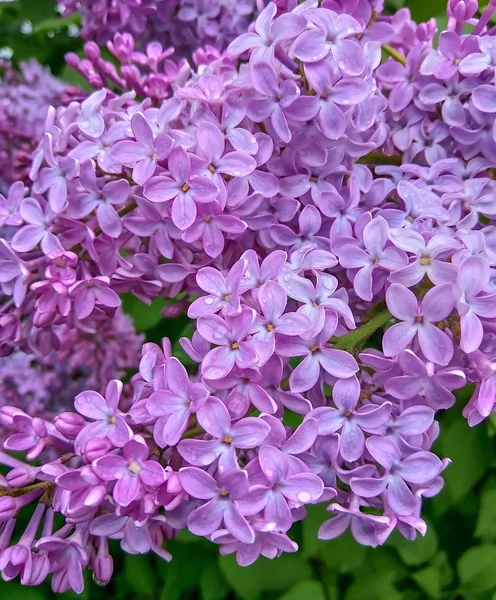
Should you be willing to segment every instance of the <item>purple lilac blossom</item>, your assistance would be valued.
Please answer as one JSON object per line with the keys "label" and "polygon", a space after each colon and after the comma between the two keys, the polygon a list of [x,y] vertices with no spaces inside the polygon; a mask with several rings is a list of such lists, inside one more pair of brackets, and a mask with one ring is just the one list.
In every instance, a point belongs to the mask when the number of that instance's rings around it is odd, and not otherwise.
{"label": "purple lilac blossom", "polygon": [[[209,54],[196,73],[182,62],[174,71],[163,48],[151,43],[137,59],[148,66],[147,85],[161,60],[172,70],[159,91],[144,88],[136,72],[110,90],[50,111],[45,133],[33,156],[31,190],[17,185],[0,201],[1,214],[11,232],[1,243],[0,351],[10,359],[25,346],[38,353],[60,352],[53,328],[63,325],[83,330],[118,313],[119,294],[129,292],[146,303],[158,297],[178,300],[166,314],[187,310],[194,323],[192,337],[181,339],[183,365],[174,357],[171,342],[145,344],[129,396],[121,395],[122,383],[109,373],[107,386],[77,394],[73,408],[51,417],[30,415],[17,405],[0,408],[0,423],[9,432],[3,448],[26,453],[26,461],[1,452],[0,461],[10,469],[2,485],[2,577],[40,583],[51,572],[53,589],[82,591],[84,569],[92,569],[98,580],[107,583],[113,570],[107,540],[118,540],[125,553],[154,553],[170,561],[163,542],[185,528],[212,541],[243,564],[297,550],[289,528],[304,517],[306,504],[327,503],[331,518],[321,526],[319,537],[329,540],[349,529],[359,544],[382,545],[395,528],[409,540],[426,533],[421,504],[443,488],[442,472],[450,463],[430,451],[440,429],[435,414],[452,406],[455,391],[470,383],[475,391],[463,412],[472,427],[494,412],[496,387],[494,181],[492,166],[496,157],[494,80],[492,4],[475,20],[472,2],[449,1],[447,28],[437,43],[432,23],[416,25],[407,12],[387,17],[368,1],[291,2],[284,7],[268,4],[249,31],[232,42],[224,56]],[[112,76],[90,44],[86,75],[98,89]],[[33,504],[32,524],[19,537],[15,531],[17,510]],[[121,35],[113,45],[123,64],[134,51],[134,41]],[[299,428],[283,425],[287,409],[302,416]],[[66,523],[54,530],[56,512]]]}

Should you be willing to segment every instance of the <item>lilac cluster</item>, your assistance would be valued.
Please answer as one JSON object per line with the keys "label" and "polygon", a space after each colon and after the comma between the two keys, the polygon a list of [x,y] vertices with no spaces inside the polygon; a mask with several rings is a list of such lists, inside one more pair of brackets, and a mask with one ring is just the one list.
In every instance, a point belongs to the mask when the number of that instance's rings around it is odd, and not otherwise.
{"label": "lilac cluster", "polygon": [[82,28],[81,35],[84,39],[94,41],[101,45],[111,41],[116,33],[130,34],[141,44],[151,41],[161,43],[165,46],[173,46],[181,56],[189,56],[200,46],[209,46],[222,52],[232,40],[247,30],[255,15],[263,6],[263,0],[62,0],[61,6],[66,16],[78,10],[82,16]]}
{"label": "lilac cluster", "polygon": [[[144,345],[131,401],[121,402],[122,382],[113,378],[104,392],[84,391],[75,398],[75,412],[63,412],[53,419],[35,418],[13,406],[0,409],[0,423],[12,431],[5,450],[27,451],[27,463],[2,453],[0,460],[11,469],[0,489],[0,569],[5,577],[36,585],[52,572],[54,589],[82,591],[82,570],[90,568],[98,581],[107,582],[113,570],[107,540],[118,539],[124,551],[138,554],[153,551],[169,561],[163,542],[184,528],[206,537],[243,564],[297,550],[288,532],[310,503],[329,502],[330,519],[321,525],[319,537],[330,540],[348,529],[360,544],[381,545],[395,528],[409,540],[427,529],[421,517],[422,498],[435,495],[443,485],[441,473],[448,463],[430,452],[439,430],[435,412],[453,407],[456,390],[472,384],[474,393],[463,414],[473,426],[494,412],[496,356],[495,219],[493,31],[487,27],[495,8],[492,2],[477,20],[473,1],[449,0],[448,26],[435,45],[435,23],[414,24],[406,10],[384,17],[380,4],[361,0],[307,0],[301,4],[289,2],[286,11],[271,3],[258,16],[254,28],[232,41],[227,54],[204,62],[197,72],[173,81],[170,98],[138,99],[132,91],[120,95],[103,88],[84,100],[50,112],[45,134],[33,156],[31,191],[16,183],[0,205],[0,219],[12,229],[11,240],[0,240],[0,347],[4,355],[23,345],[42,352],[54,347],[53,327],[66,323],[81,329],[112,316],[120,304],[119,293],[129,292],[147,303],[159,296],[176,300],[176,310],[186,309],[195,327],[173,352],[170,342]],[[38,507],[19,543],[11,543],[18,509],[33,501]],[[65,516],[65,526],[53,532],[54,512]],[[47,448],[50,458],[37,465],[29,464]]]}
{"label": "lilac cluster", "polygon": [[0,66],[0,192],[8,188],[10,184],[19,179],[27,180],[28,176],[31,154],[44,133],[45,121],[49,106],[55,104],[60,104],[64,96],[72,92],[66,84],[51,75],[49,70],[43,67],[34,60],[20,64],[20,71],[16,71],[10,63],[2,60]]}
{"label": "lilac cluster", "polygon": [[[188,81],[192,73],[191,67],[186,59],[176,60],[174,47],[164,48],[160,42],[154,41],[147,44],[143,51],[135,50],[135,38],[129,33],[117,33],[112,41],[107,42],[107,47],[119,64],[103,59],[99,46],[93,41],[86,42],[84,46],[84,59],[73,53],[66,54],[66,63],[79,72],[88,82],[93,89],[100,90],[105,88],[120,92],[131,92],[158,104],[172,95],[174,89]],[[192,60],[197,66],[219,60],[220,54],[213,47],[195,51]]]}
{"label": "lilac cluster", "polygon": [[27,412],[32,416],[50,418],[62,411],[72,408],[75,396],[82,391],[88,389],[104,390],[108,381],[114,377],[123,378],[128,370],[134,368],[139,359],[143,337],[136,334],[130,318],[118,310],[114,318],[98,323],[98,330],[89,328],[85,330],[70,329],[66,324],[55,326],[55,331],[58,341],[58,347],[45,355],[37,353],[18,350],[6,357],[0,357],[0,404],[13,406]]}

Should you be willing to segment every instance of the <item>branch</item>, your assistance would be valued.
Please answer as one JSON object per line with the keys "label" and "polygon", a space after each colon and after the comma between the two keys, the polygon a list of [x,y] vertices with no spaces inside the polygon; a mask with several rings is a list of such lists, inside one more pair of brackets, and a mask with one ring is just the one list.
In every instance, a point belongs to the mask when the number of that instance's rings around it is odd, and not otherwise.
{"label": "branch", "polygon": [[382,49],[391,57],[402,64],[402,65],[406,66],[406,58],[398,51],[391,46],[387,44],[383,45],[382,44]]}
{"label": "branch", "polygon": [[33,484],[18,488],[12,488],[0,487],[0,497],[12,497],[14,498],[22,496],[32,491],[39,490],[43,492],[47,491],[54,486],[54,482],[38,482]]}
{"label": "branch", "polygon": [[399,166],[402,164],[402,160],[401,156],[397,155],[386,155],[380,152],[371,152],[358,159],[358,164],[381,165],[392,165]]}
{"label": "branch", "polygon": [[359,351],[364,343],[379,329],[380,329],[390,321],[392,317],[391,313],[386,309],[381,312],[359,327],[344,336],[340,337],[333,346],[336,349],[344,350],[354,354]]}

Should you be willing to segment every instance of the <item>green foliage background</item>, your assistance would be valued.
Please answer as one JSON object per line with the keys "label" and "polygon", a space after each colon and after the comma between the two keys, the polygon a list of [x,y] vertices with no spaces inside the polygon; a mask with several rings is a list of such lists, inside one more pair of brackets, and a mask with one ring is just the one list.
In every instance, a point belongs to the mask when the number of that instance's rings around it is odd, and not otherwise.
{"label": "green foliage background", "polygon": [[[221,557],[215,545],[190,535],[181,535],[167,546],[175,558],[168,564],[153,556],[126,556],[115,546],[116,572],[111,584],[104,588],[98,587],[89,578],[83,598],[89,600],[111,598],[118,600],[421,600],[430,598],[452,600],[496,600],[496,479],[495,426],[492,420],[471,430],[461,416],[461,410],[470,395],[470,390],[463,390],[457,406],[441,418],[441,434],[434,449],[441,456],[449,456],[453,462],[445,472],[445,488],[436,498],[424,500],[424,515],[429,524],[428,535],[412,543],[394,534],[382,548],[372,549],[359,546],[348,534],[334,541],[321,542],[315,537],[319,526],[327,517],[325,506],[312,507],[306,520],[295,525],[290,536],[300,544],[300,551],[273,561],[262,559],[250,568],[238,567],[233,557]],[[84,86],[82,79],[64,65],[64,54],[69,51],[81,53],[81,42],[77,36],[78,15],[63,20],[57,14],[53,0],[0,0],[0,51],[11,49],[14,64],[33,57],[51,68],[52,72],[72,84]],[[146,333],[148,340],[159,341],[166,335],[174,342],[188,331],[187,319],[163,320],[160,312],[165,303],[159,300],[147,307],[132,297],[124,298],[125,310],[132,315],[137,328]],[[445,0],[391,0],[385,3],[389,11],[407,5],[419,22],[436,16],[441,27],[445,22]],[[54,597],[48,584],[39,588],[24,588],[16,582],[0,582],[0,598],[8,600],[42,600]],[[68,600],[78,596],[69,593],[57,597]]]}

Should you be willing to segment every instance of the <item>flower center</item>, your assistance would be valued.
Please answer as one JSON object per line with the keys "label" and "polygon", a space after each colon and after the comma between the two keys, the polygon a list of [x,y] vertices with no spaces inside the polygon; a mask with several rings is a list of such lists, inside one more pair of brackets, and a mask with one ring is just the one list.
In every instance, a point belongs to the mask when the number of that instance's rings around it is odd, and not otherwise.
{"label": "flower center", "polygon": [[128,466],[128,470],[133,474],[135,475],[139,473],[141,471],[141,467],[139,463],[138,462],[133,460],[133,461],[130,462]]}
{"label": "flower center", "polygon": [[319,351],[320,346],[317,344],[316,344],[311,347],[310,346],[310,351],[313,353],[317,351],[318,349]]}
{"label": "flower center", "polygon": [[222,297],[223,302],[224,301],[227,302],[231,301],[232,296],[230,295],[232,294],[227,294]]}
{"label": "flower center", "polygon": [[190,189],[190,185],[188,183],[184,183],[181,188],[181,190],[184,192],[186,192]]}
{"label": "flower center", "polygon": [[268,332],[272,332],[275,328],[273,324],[269,323],[265,325],[265,327]]}
{"label": "flower center", "polygon": [[228,435],[224,436],[222,441],[227,444],[231,444],[233,440],[232,436]]}
{"label": "flower center", "polygon": [[223,497],[225,497],[229,495],[229,492],[226,490],[221,490],[220,495]]}
{"label": "flower center", "polygon": [[211,163],[208,167],[208,169],[211,173],[215,173],[216,172],[215,168]]}
{"label": "flower center", "polygon": [[432,260],[430,257],[421,257],[420,262],[421,265],[423,266],[427,266],[431,264]]}
{"label": "flower center", "polygon": [[107,423],[111,425],[112,425],[116,424],[117,420],[115,416],[114,415],[107,417]]}
{"label": "flower center", "polygon": [[423,323],[423,317],[424,316],[420,315],[418,316],[417,316],[415,320],[419,323]]}
{"label": "flower center", "polygon": [[203,220],[208,223],[209,222],[211,221],[212,217],[211,215],[207,215],[203,217]]}
{"label": "flower center", "polygon": [[236,341],[231,343],[231,349],[234,350],[238,350],[239,348],[239,343]]}

